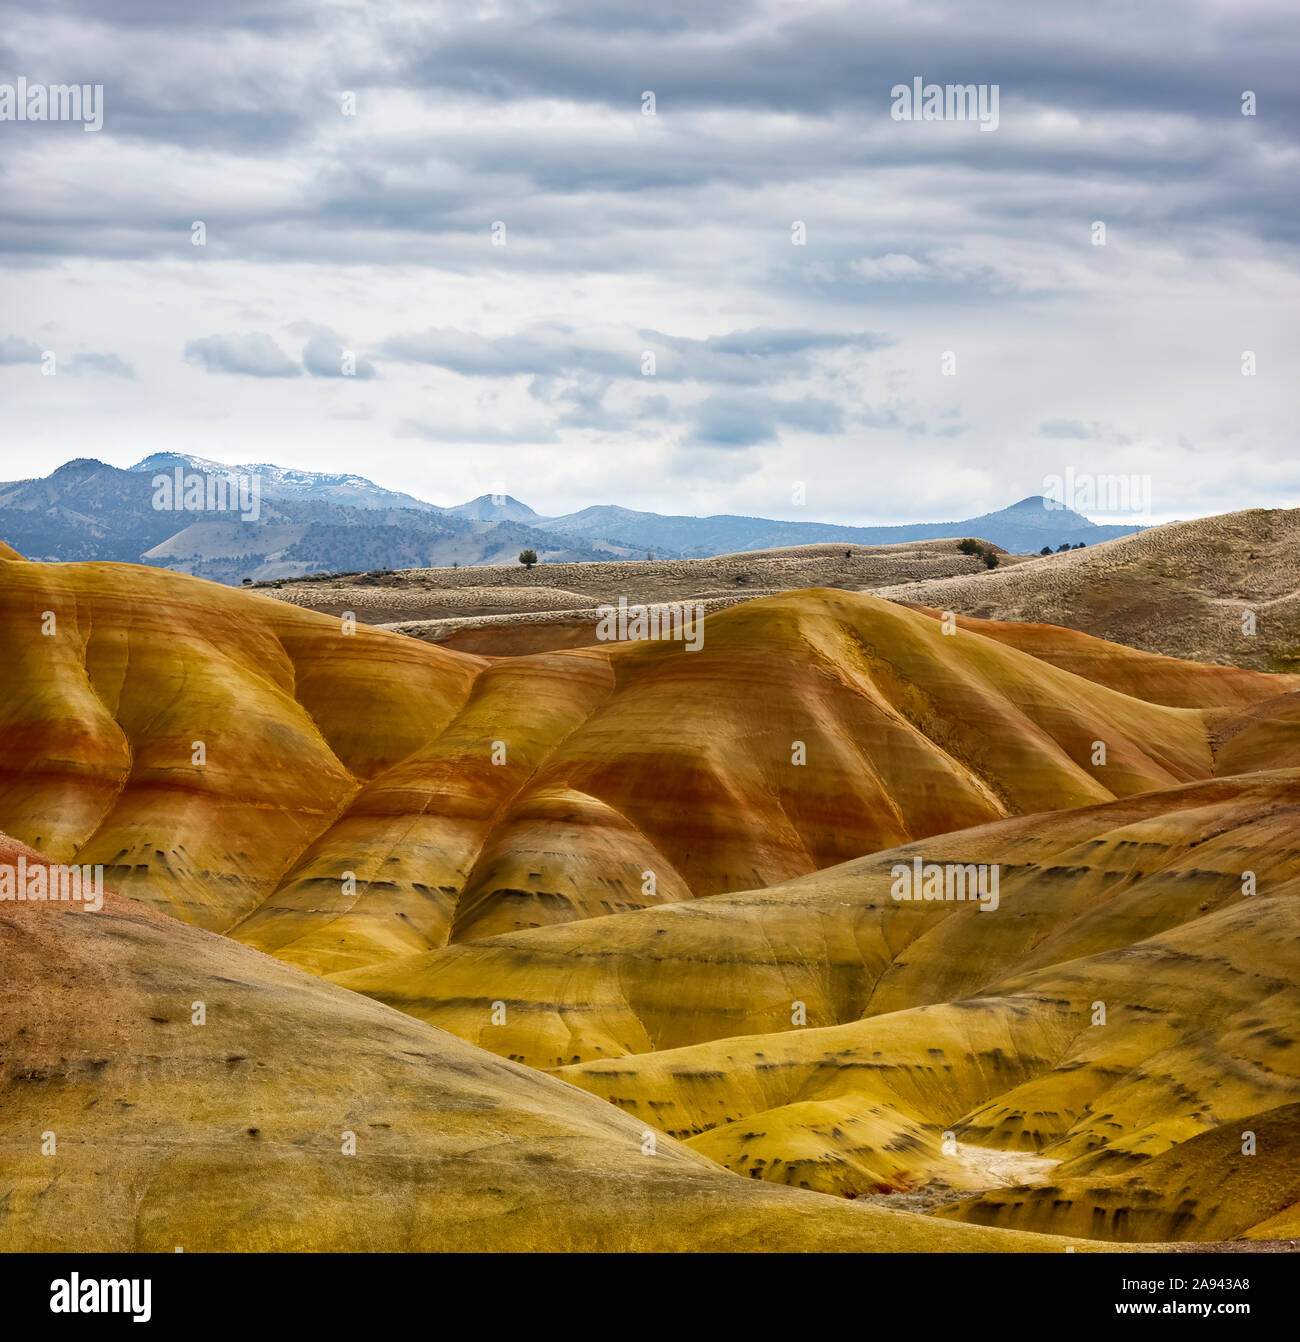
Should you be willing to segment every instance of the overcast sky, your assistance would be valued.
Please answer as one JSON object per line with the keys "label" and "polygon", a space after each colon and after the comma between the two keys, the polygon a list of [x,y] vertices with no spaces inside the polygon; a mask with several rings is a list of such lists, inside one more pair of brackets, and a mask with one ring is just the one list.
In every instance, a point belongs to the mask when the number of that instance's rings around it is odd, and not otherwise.
{"label": "overcast sky", "polygon": [[[1052,473],[1150,475],[1154,518],[1300,503],[1297,443],[1300,46],[1293,0],[1146,0],[1141,4],[808,3],[686,0],[431,4],[51,0],[0,10],[0,82],[103,84],[103,127],[0,120],[0,478],[37,476],[78,455],[126,466],[155,450],[350,472],[446,505],[501,487],[547,514],[608,502],[672,513],[728,512],[861,523],[968,517],[1039,492]],[[998,86],[998,122],[893,119],[891,88],[930,82]]]}

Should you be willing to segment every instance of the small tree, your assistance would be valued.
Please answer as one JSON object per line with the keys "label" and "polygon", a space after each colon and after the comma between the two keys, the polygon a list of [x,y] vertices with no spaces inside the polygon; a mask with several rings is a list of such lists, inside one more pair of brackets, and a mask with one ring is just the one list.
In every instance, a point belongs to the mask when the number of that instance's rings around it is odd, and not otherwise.
{"label": "small tree", "polygon": [[958,541],[957,545],[957,549],[962,553],[973,556],[981,553],[982,549],[979,541],[973,538],[965,538]]}
{"label": "small tree", "polygon": [[982,553],[983,560],[987,569],[992,569],[997,567],[999,562],[999,556],[992,548],[986,548]]}
{"label": "small tree", "polygon": [[1069,551],[1072,546],[1068,543],[1063,543],[1056,548],[1058,553]]}
{"label": "small tree", "polygon": [[1041,555],[1050,555],[1052,552],[1050,545],[1045,545],[1040,552]]}
{"label": "small tree", "polygon": [[524,565],[526,569],[530,569],[532,565],[538,562],[536,552],[531,549],[525,549],[520,552],[518,559],[520,563]]}

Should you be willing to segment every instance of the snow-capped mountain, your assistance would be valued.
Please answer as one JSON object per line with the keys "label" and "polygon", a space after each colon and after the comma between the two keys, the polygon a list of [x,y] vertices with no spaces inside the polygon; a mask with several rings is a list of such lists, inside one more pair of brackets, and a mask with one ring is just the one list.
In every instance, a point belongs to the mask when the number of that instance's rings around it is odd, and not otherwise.
{"label": "snow-capped mountain", "polygon": [[230,479],[242,476],[259,478],[262,497],[317,501],[348,507],[370,509],[408,508],[424,512],[441,512],[445,510],[408,494],[386,489],[359,475],[322,473],[262,463],[242,465],[229,465],[189,454],[166,452],[150,455],[128,469],[151,474],[168,473],[178,468]]}

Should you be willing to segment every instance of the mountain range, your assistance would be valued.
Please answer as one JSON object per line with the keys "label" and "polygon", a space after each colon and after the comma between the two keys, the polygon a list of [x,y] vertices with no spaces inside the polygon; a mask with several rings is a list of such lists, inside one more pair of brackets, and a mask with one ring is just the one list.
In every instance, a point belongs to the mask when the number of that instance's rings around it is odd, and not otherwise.
{"label": "mountain range", "polygon": [[[1014,554],[1099,542],[1141,530],[1135,526],[1098,526],[1079,514],[1032,495],[1005,509],[958,521],[863,527],[733,516],[666,516],[607,504],[556,517],[543,516],[510,495],[487,495],[446,508],[377,485],[360,475],[311,472],[265,464],[231,466],[187,454],[157,452],[125,470],[91,459],[70,460],[47,477],[0,484],[0,533],[29,558],[49,560],[112,560],[164,567],[230,584],[301,576],[305,574],[514,563],[521,550],[533,549],[541,562],[694,558],[811,544],[879,545],[971,535]],[[158,505],[155,479],[213,482],[257,481],[256,514]]]}

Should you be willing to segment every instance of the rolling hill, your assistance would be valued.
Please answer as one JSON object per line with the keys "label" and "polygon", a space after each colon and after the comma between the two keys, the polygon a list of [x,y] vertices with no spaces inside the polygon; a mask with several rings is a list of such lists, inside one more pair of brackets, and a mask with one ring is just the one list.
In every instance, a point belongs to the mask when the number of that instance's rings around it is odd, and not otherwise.
{"label": "rolling hill", "polygon": [[870,589],[877,595],[1001,621],[1038,622],[1063,626],[1142,649],[1181,658],[1274,671],[1300,671],[1300,510],[1254,510],[1166,525],[1080,551],[1040,558],[1008,569]]}
{"label": "rolling hill", "polygon": [[[1042,1247],[1036,1237],[955,1226],[743,1181],[660,1133],[649,1148],[645,1126],[562,1082],[492,1056],[437,1030],[223,939],[109,894],[97,914],[62,904],[0,902],[5,971],[0,1027],[6,1045],[0,1069],[0,1250],[101,1252],[510,1251],[943,1250],[1020,1251]],[[38,857],[0,839],[0,861]]]}
{"label": "rolling hill", "polygon": [[[0,1246],[29,1249],[1018,1250],[1280,1239],[1300,1227],[1294,1131],[1300,1096],[1300,676],[1172,657],[1049,623],[993,619],[843,589],[870,564],[898,574],[954,563],[944,541],[873,552],[850,548],[629,566],[591,564],[478,583],[442,573],[249,592],[160,569],[107,562],[43,563],[0,550],[0,620],[7,633],[0,729]],[[589,642],[588,612],[622,568],[635,595],[682,599],[739,570],[770,586],[820,573],[838,582],[759,595],[726,590],[686,638]],[[354,622],[362,597],[372,612],[496,610],[497,631],[579,611],[583,645],[487,655]],[[101,866],[110,892],[101,911],[10,898],[12,872],[51,861]],[[1251,572],[1226,542],[1223,582],[1285,582]],[[1158,531],[1111,546],[1163,546]],[[1209,561],[1187,580],[1203,592]]]}
{"label": "rolling hill", "polygon": [[0,609],[16,645],[0,740],[0,828],[56,859],[101,863],[118,891],[324,973],[502,932],[777,883],[878,849],[1020,813],[1100,802],[1210,776],[1215,727],[1245,704],[1274,699],[1291,681],[1203,670],[1205,709],[1147,701],[965,629],[952,638],[929,616],[868,597],[822,589],[761,599],[707,617],[697,652],[680,641],[618,643],[491,662],[180,575],[122,566],[10,564]]}

